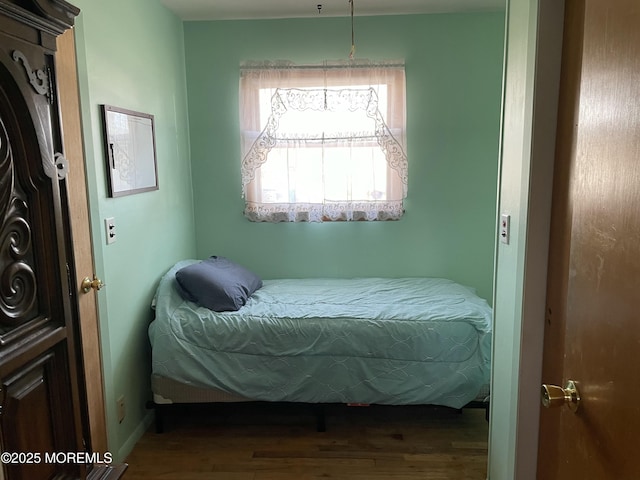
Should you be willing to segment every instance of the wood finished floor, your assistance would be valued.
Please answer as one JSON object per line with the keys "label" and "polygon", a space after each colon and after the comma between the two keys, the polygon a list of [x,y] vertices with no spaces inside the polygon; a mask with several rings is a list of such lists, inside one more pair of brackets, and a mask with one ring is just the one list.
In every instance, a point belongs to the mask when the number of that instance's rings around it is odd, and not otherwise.
{"label": "wood finished floor", "polygon": [[126,461],[129,465],[124,480],[152,479],[165,480],[414,480],[486,480],[488,426],[482,409],[465,409],[460,413],[449,409],[433,407],[350,407],[333,405],[326,408],[326,432],[317,432],[313,411],[304,406],[266,406],[245,405],[222,409],[215,413],[210,410],[177,412],[166,423],[166,432],[158,435],[153,428],[146,432]]}

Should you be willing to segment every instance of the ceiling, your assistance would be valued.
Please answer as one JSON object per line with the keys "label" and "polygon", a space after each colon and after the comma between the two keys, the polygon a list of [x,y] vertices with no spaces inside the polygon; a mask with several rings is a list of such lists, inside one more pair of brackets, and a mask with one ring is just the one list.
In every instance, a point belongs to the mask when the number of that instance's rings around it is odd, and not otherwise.
{"label": "ceiling", "polygon": [[[238,19],[288,18],[327,16],[350,16],[350,0],[161,0],[162,3],[184,20],[215,20]],[[492,11],[504,9],[506,0],[354,0],[355,16],[403,14],[438,13],[453,12]]]}

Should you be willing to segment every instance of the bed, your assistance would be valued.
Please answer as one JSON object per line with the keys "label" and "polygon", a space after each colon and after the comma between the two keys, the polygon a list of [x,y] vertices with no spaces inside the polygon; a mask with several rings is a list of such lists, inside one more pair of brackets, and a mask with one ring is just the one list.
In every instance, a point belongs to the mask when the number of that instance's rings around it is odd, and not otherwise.
{"label": "bed", "polygon": [[155,317],[148,329],[152,350],[152,391],[158,431],[162,429],[160,409],[168,405],[189,403],[254,401],[329,404],[439,405],[458,409],[471,404],[488,405],[492,312],[487,302],[467,287],[443,278],[315,278],[264,280],[234,309],[216,312],[187,295],[175,275],[202,263],[197,260],[184,260],[174,265],[160,280],[153,302]]}

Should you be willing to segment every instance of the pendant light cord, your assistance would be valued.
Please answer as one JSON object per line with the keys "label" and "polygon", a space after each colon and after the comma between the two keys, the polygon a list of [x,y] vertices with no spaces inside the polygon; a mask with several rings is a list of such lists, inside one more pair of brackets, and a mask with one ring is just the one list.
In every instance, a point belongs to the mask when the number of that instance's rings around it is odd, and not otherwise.
{"label": "pendant light cord", "polygon": [[355,42],[354,21],[354,0],[349,0],[349,1],[351,8],[351,48],[349,56],[350,60],[354,58],[355,50]]}

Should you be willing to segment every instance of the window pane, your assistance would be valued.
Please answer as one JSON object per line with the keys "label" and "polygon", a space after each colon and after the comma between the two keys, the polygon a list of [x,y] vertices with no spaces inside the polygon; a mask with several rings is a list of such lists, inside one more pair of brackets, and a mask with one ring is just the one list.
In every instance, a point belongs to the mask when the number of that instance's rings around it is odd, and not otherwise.
{"label": "window pane", "polygon": [[275,148],[270,151],[268,160],[260,169],[263,201],[267,203],[288,203],[292,202],[313,203],[321,203],[323,198],[330,201],[374,201],[387,199],[387,178],[388,168],[385,157],[379,147],[362,146],[322,148],[322,144],[316,142],[316,146],[292,148]]}

